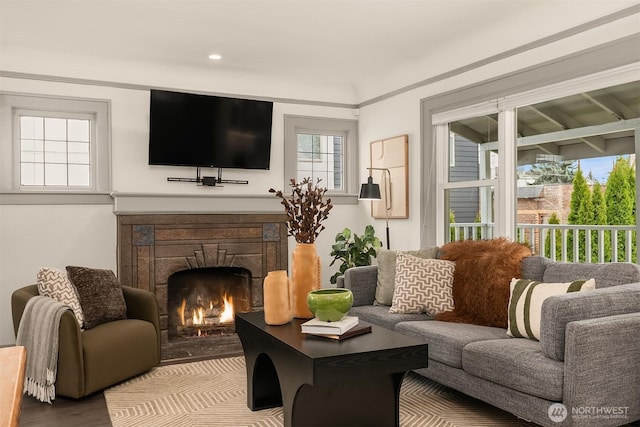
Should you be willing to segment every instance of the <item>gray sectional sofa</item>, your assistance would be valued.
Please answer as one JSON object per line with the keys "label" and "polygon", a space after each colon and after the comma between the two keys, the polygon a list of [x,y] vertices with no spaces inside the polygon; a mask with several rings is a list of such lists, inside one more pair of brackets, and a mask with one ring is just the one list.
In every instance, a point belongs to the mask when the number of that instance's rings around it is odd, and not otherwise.
{"label": "gray sectional sofa", "polygon": [[545,426],[613,426],[629,424],[640,419],[640,266],[631,263],[587,264],[556,262],[534,255],[522,261],[522,278],[546,282],[564,282],[593,277],[596,281],[596,290],[549,297],[542,305],[541,341],[507,336],[506,329],[432,320],[428,314],[389,314],[389,306],[374,305],[378,266],[357,267],[347,270],[337,285],[351,289],[354,295],[354,306],[349,313],[361,319],[425,341],[429,344],[428,368],[417,370],[424,376],[509,412],[520,418]]}

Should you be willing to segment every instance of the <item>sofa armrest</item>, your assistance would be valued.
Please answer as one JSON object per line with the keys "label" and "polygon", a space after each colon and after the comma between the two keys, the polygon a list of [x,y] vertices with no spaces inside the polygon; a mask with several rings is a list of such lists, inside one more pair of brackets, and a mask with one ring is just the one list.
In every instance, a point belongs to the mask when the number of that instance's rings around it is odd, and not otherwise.
{"label": "sofa armrest", "polygon": [[[569,323],[566,330],[566,346],[563,401],[571,415],[573,407],[579,416],[589,415],[581,420],[580,425],[590,426],[621,425],[640,419],[640,342],[640,313],[625,314],[579,321]],[[607,419],[611,415],[618,416]]]}
{"label": "sofa armrest", "polygon": [[542,304],[540,341],[543,354],[553,359],[563,361],[565,356],[565,334],[568,323],[576,321],[632,313],[640,313],[640,283],[634,283],[587,291],[570,293],[547,298]]}
{"label": "sofa armrest", "polygon": [[153,324],[156,331],[158,352],[158,360],[160,360],[161,342],[159,315],[158,303],[155,295],[151,292],[143,289],[135,288],[128,286],[122,286],[123,293],[127,307],[127,317],[130,318],[144,320]]}
{"label": "sofa armrest", "polygon": [[377,274],[378,270],[377,266],[360,266],[347,269],[344,274],[344,287],[351,290],[353,294],[354,300],[353,306],[372,305],[375,299],[375,293],[377,282]]}

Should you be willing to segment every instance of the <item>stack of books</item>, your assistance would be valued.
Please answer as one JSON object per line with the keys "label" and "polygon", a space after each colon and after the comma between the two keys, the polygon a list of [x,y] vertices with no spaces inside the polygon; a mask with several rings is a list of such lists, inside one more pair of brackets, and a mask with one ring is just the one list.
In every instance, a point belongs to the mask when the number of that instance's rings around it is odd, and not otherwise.
{"label": "stack of books", "polygon": [[337,340],[341,340],[360,335],[371,332],[371,325],[364,323],[359,323],[359,319],[354,316],[344,316],[341,320],[332,322],[322,321],[316,318],[309,320],[301,325],[301,333]]}

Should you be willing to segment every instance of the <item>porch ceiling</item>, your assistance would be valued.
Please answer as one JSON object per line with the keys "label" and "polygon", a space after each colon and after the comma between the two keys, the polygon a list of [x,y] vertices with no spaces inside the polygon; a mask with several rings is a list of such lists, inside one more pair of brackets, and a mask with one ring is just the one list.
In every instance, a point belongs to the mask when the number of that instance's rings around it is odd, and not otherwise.
{"label": "porch ceiling", "polygon": [[[569,160],[635,153],[634,132],[630,127],[638,127],[640,122],[640,80],[619,85],[556,99],[519,108],[517,113],[519,164],[528,164],[548,160]],[[452,131],[474,142],[482,144],[484,149],[497,150],[497,114],[493,114],[461,120],[451,125]]]}

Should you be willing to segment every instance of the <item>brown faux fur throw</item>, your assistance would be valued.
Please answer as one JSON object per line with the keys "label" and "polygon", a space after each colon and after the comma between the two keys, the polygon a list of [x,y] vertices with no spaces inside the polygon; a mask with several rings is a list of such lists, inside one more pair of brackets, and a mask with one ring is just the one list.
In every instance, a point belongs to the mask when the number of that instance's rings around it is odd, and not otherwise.
{"label": "brown faux fur throw", "polygon": [[507,328],[508,318],[508,305],[510,294],[510,284],[511,278],[521,278],[521,261],[524,257],[531,256],[531,249],[525,245],[502,238],[474,241],[470,240],[453,242],[442,246],[440,258],[456,262],[454,275],[453,288],[454,310],[437,315],[435,320],[464,323]]}

